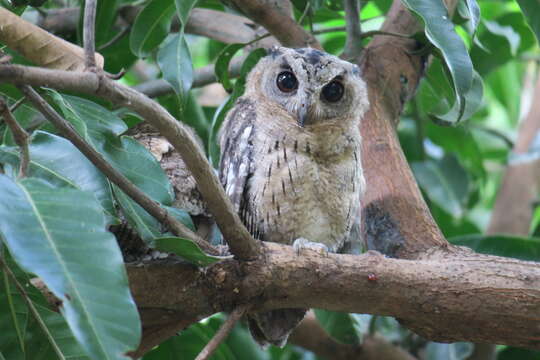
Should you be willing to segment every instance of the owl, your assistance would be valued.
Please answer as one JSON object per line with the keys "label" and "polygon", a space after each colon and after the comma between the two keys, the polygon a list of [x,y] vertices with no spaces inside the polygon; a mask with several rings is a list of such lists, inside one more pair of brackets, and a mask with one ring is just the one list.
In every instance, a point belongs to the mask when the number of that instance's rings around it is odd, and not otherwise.
{"label": "owl", "polygon": [[[220,130],[219,139],[222,152],[219,171],[222,184],[247,228],[256,239],[292,245],[299,249],[318,245],[328,251],[338,252],[348,245],[352,227],[358,224],[360,198],[365,186],[361,164],[359,123],[369,106],[367,89],[357,66],[321,51],[309,48],[294,49],[276,47],[269,50],[269,55],[261,59],[247,77],[245,92],[228,114]],[[271,344],[283,346],[289,334],[305,315],[306,309],[280,309],[267,312],[254,313],[248,316],[249,327],[254,339],[262,345]]]}

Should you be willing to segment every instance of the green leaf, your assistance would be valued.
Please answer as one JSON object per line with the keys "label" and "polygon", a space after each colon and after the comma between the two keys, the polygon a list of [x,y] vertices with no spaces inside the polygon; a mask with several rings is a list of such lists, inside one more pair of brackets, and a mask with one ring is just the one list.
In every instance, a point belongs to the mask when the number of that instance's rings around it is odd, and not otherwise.
{"label": "green leaf", "polygon": [[142,239],[151,247],[153,246],[152,240],[161,235],[161,228],[159,222],[145,210],[115,185],[113,184],[114,195],[121,209],[123,214],[128,222],[137,232]]}
{"label": "green leaf", "polygon": [[453,125],[456,121],[469,119],[480,107],[482,105],[483,91],[483,83],[481,78],[476,71],[473,71],[473,80],[472,87],[467,92],[463,94],[466,101],[462,103],[458,97],[449,111],[443,114],[434,114],[437,122],[444,125]]}
{"label": "green leaf", "polygon": [[505,349],[499,352],[497,356],[497,360],[539,360],[539,352],[536,350],[531,350],[519,348],[511,347],[506,347]]}
{"label": "green leaf", "polygon": [[105,230],[105,220],[100,207],[92,194],[72,189],[56,189],[42,181],[34,179],[25,179],[18,184],[0,174],[0,186],[2,193],[0,200],[0,226],[4,240],[16,262],[24,269],[39,276],[62,302],[61,310],[77,340],[91,357],[97,359],[127,359],[125,353],[136,348],[141,334],[138,312],[130,293],[122,257],[114,236]]}
{"label": "green leaf", "polygon": [[158,52],[157,59],[160,68],[166,81],[170,83],[180,100],[181,109],[181,113],[185,107],[187,100],[188,93],[191,88],[193,81],[193,67],[189,48],[183,33],[179,33],[169,37],[160,48]]}
{"label": "green leaf", "polygon": [[[486,20],[483,21],[479,27],[477,39],[481,42],[482,46],[474,45],[470,51],[470,55],[476,69],[481,76],[485,78],[486,75],[500,66],[513,59],[532,47],[535,43],[534,36],[525,21],[521,13],[514,12],[504,14],[490,21],[489,24],[496,24],[496,26],[485,26]],[[517,41],[517,36],[519,36],[519,44]],[[515,46],[513,50],[511,46]]]}
{"label": "green leaf", "polygon": [[540,41],[540,5],[538,1],[524,0],[517,0],[517,4],[518,3],[530,27],[534,32],[536,36],[537,41]]}
{"label": "green leaf", "polygon": [[421,187],[430,199],[435,202],[446,211],[456,217],[462,216],[464,211],[463,207],[467,200],[470,192],[468,174],[459,163],[455,156],[447,155],[439,161],[429,160],[422,162],[416,162],[411,164],[415,177]]}
{"label": "green leaf", "polygon": [[528,237],[523,237],[507,235],[494,235],[490,236],[484,235],[476,235],[469,235],[454,237],[448,239],[452,244],[470,247],[477,252],[481,253],[514,258],[531,261],[540,261],[540,238]]}
{"label": "green leaf", "polygon": [[[30,300],[33,304],[46,328],[45,330],[39,325],[34,315],[30,313],[28,307],[21,294],[7,275],[0,267],[0,288],[4,288],[0,293],[0,327],[2,331],[0,338],[0,351],[6,358],[11,360],[24,359],[23,350],[28,354],[32,354],[32,360],[45,359],[55,359],[59,356],[53,349],[49,338],[43,331],[47,331],[62,355],[67,359],[85,360],[89,359],[74,337],[65,320],[60,314],[46,308],[47,303],[43,296],[30,282],[29,276],[18,267],[7,253],[5,253],[4,260],[18,281],[23,287]],[[17,326],[21,329],[22,340],[24,344],[22,348],[14,348],[13,336],[20,331],[16,331]],[[11,322],[11,312],[5,300],[9,298],[16,311],[18,322]],[[39,354],[34,349],[40,349]]]}
{"label": "green leaf", "polygon": [[186,211],[178,208],[167,206],[163,206],[172,216],[186,226],[193,231],[196,231],[195,226],[191,217]]}
{"label": "green leaf", "polygon": [[176,8],[178,16],[183,28],[186,25],[191,11],[195,6],[197,2],[197,0],[175,0]]}
{"label": "green leaf", "polygon": [[112,38],[116,34],[111,29],[117,13],[118,0],[109,0],[105,1],[98,1],[97,4],[95,22],[95,38],[96,46],[102,45]]}
{"label": "green leaf", "polygon": [[[33,134],[29,148],[30,152],[30,175],[46,181],[58,187],[70,187],[93,193],[103,208],[111,215],[115,213],[112,198],[112,193],[108,181],[100,171],[76,148],[67,139],[45,132],[38,131]],[[0,146],[0,162],[9,163],[15,167],[19,167],[19,152],[18,147],[12,147]]]}
{"label": "green leaf", "polygon": [[169,33],[173,15],[175,14],[175,6],[173,0],[151,0],[141,11],[137,16],[132,27],[130,35],[130,46],[132,53],[139,57],[147,57],[166,37]]}
{"label": "green leaf", "polygon": [[211,256],[204,253],[193,241],[177,237],[163,237],[154,239],[155,244],[155,248],[161,251],[173,253],[198,266],[207,266],[224,259],[228,257],[223,257]]}
{"label": "green leaf", "polygon": [[314,310],[319,322],[322,326],[332,337],[341,342],[347,344],[352,344],[356,345],[360,344],[360,340],[356,331],[356,325],[355,327],[356,320],[353,316],[347,313],[330,311],[318,309]]}
{"label": "green leaf", "polygon": [[510,47],[510,51],[512,56],[516,56],[520,43],[520,37],[519,33],[514,30],[512,26],[504,26],[494,21],[484,21],[483,23],[486,27],[487,30],[493,34],[497,35],[506,39]]}
{"label": "green leaf", "polygon": [[80,135],[93,145],[95,149],[137,186],[154,200],[165,205],[171,205],[174,198],[172,187],[167,176],[154,156],[142,145],[135,140],[127,136],[118,137],[118,135],[127,130],[127,126],[120,118],[110,111],[88,100],[52,92],[52,97],[60,107],[63,114],[67,120],[74,124]]}
{"label": "green leaf", "polygon": [[480,20],[480,9],[476,0],[465,0],[467,11],[468,9],[468,18],[471,23],[471,28],[473,35],[476,30]]}
{"label": "green leaf", "polygon": [[405,5],[421,17],[425,25],[425,33],[430,42],[439,49],[450,72],[456,94],[457,114],[452,113],[455,117],[450,119],[450,115],[444,120],[449,121],[456,122],[462,119],[465,109],[465,105],[468,100],[467,95],[473,84],[473,66],[463,41],[455,31],[454,26],[449,18],[448,13],[443,1],[439,0],[401,0]]}
{"label": "green leaf", "polygon": [[235,54],[241,49],[247,45],[240,43],[235,43],[226,46],[219,54],[215,63],[215,73],[218,80],[222,85],[227,92],[231,92],[233,89],[233,85],[230,80],[229,73],[229,66],[232,59]]}

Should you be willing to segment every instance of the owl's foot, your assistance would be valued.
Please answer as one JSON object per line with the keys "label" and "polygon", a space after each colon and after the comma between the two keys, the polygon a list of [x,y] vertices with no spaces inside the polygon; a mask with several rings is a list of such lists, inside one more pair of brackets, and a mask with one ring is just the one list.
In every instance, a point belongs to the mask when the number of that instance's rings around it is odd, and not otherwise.
{"label": "owl's foot", "polygon": [[313,242],[312,242],[307,239],[303,238],[297,238],[293,243],[293,247],[297,254],[298,255],[300,255],[301,251],[305,249],[308,249],[316,252],[322,255],[327,255],[327,254],[329,250],[327,246],[321,243]]}

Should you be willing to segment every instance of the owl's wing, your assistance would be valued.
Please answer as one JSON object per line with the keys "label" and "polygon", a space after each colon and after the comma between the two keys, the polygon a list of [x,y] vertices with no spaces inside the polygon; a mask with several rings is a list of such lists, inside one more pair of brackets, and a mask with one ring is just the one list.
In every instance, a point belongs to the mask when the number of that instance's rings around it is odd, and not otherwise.
{"label": "owl's wing", "polygon": [[250,206],[248,193],[249,189],[248,181],[252,174],[254,169],[253,156],[254,151],[253,144],[254,130],[256,114],[253,102],[248,99],[240,98],[225,120],[220,131],[221,156],[219,174],[220,180],[233,204],[245,225],[254,237],[258,238],[260,234],[257,229],[255,216]]}

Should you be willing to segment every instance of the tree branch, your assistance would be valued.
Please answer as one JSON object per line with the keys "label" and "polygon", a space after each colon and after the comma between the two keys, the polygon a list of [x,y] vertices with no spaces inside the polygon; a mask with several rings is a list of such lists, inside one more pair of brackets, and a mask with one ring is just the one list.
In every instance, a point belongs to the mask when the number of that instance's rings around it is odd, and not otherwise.
{"label": "tree branch", "polygon": [[15,143],[19,146],[21,155],[20,158],[19,174],[19,178],[23,178],[27,176],[30,162],[30,157],[28,141],[29,136],[27,132],[20,125],[13,116],[12,111],[4,99],[0,97],[0,113],[5,121],[13,136]]}
{"label": "tree branch", "polygon": [[310,47],[322,49],[320,44],[313,35],[308,33],[288,14],[280,8],[275,6],[275,2],[268,0],[230,0],[234,5],[255,22],[265,27],[283,46],[292,47]]}
{"label": "tree branch", "polygon": [[[426,59],[418,55],[413,55],[418,46],[415,40],[388,36],[375,36],[363,53],[359,63],[363,70],[363,75],[367,82],[370,102],[370,109],[363,119],[360,131],[364,140],[362,144],[362,161],[368,189],[363,198],[364,239],[368,248],[379,250],[389,255],[404,258],[414,258],[431,247],[445,247],[447,243],[432,217],[404,156],[395,131],[404,103],[413,96],[423,73]],[[381,29],[386,32],[410,35],[421,29],[417,19],[397,0],[393,4]]]}
{"label": "tree branch", "polygon": [[20,84],[19,88],[34,106],[71,142],[101,171],[114,183],[143,208],[172,231],[176,235],[190,239],[197,243],[200,248],[212,254],[218,254],[219,252],[180,222],[170,215],[166,210],[161,207],[112,166],[90,145],[74,130],[70,123],[66,121],[34,90],[29,86]]}
{"label": "tree branch", "polygon": [[83,30],[83,38],[85,58],[85,68],[90,71],[95,71],[96,67],[95,54],[95,26],[96,8],[97,4],[96,0],[86,0],[85,3],[84,19]]}
{"label": "tree branch", "polygon": [[232,253],[240,259],[255,259],[258,255],[258,244],[246,229],[225,193],[213,169],[197,145],[195,140],[187,129],[158,104],[137,91],[113,81],[102,74],[86,72],[64,71],[14,65],[0,66],[0,81],[21,85],[48,86],[59,90],[81,92],[94,95],[110,101],[119,106],[124,106],[138,113],[144,119],[155,127],[173,146],[179,153],[197,182],[200,191],[228,244]]}
{"label": "tree branch", "polygon": [[215,351],[221,342],[227,337],[234,326],[246,312],[249,307],[244,305],[236,308],[233,311],[226,320],[218,331],[198,355],[195,360],[208,360]]}
{"label": "tree branch", "polygon": [[[155,311],[160,308],[170,316],[195,321],[220,311],[228,311],[240,304],[250,304],[259,311],[281,308],[323,308],[328,310],[394,316],[418,334],[432,340],[445,342],[460,341],[488,342],[540,349],[538,322],[538,310],[540,306],[540,267],[537,263],[477,254],[465,248],[451,247],[447,251],[437,250],[428,251],[420,260],[406,260],[389,258],[373,252],[360,255],[321,254],[307,250],[300,257],[292,247],[273,243],[264,243],[261,260],[246,262],[226,260],[209,267],[203,272],[187,264],[150,264],[144,268],[127,267],[133,294],[143,318],[157,318]],[[376,274],[377,280],[370,279],[369,274]]]}
{"label": "tree branch", "polygon": [[330,360],[377,360],[381,359],[388,360],[413,360],[415,358],[402,349],[377,336],[366,335],[362,341],[361,345],[344,344],[337,341],[328,334],[322,327],[311,310],[294,331],[289,338],[289,342],[302,347],[313,352],[318,356]]}
{"label": "tree branch", "polygon": [[362,42],[361,44],[362,35],[360,23],[360,7],[359,0],[345,0],[344,2],[345,12],[346,26],[347,36],[343,56],[346,59],[353,59],[360,55],[362,48]]}

